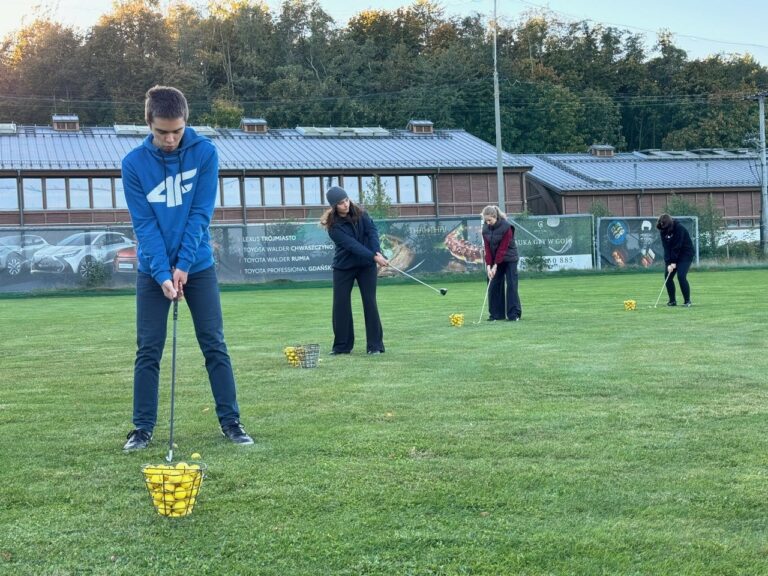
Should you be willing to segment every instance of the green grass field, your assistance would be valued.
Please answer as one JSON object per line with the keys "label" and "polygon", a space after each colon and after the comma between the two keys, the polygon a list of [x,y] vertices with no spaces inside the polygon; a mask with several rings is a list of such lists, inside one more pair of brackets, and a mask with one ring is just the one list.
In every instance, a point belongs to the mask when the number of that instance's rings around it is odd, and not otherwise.
{"label": "green grass field", "polygon": [[[662,274],[555,276],[522,279],[523,322],[476,324],[485,291],[481,281],[448,283],[445,298],[414,283],[382,284],[378,293],[387,349],[384,356],[366,357],[363,338],[351,356],[330,357],[330,287],[223,292],[226,332],[238,382],[242,418],[257,445],[247,448],[229,445],[219,434],[207,380],[186,307],[181,306],[175,428],[178,460],[199,451],[209,470],[193,514],[178,520],[156,515],[141,477],[141,464],[163,462],[168,442],[170,344],[163,367],[160,421],[150,450],[126,455],[120,450],[131,424],[134,305],[132,295],[0,299],[3,326],[0,413],[0,574],[27,575],[329,575],[565,575],[768,574],[768,424],[766,270],[692,271],[694,308],[651,308],[661,286]],[[285,345],[320,342],[323,351],[318,369],[291,368],[281,352]],[[466,314],[464,327],[451,327],[447,316],[457,311]],[[354,295],[358,337],[365,338],[358,296]],[[637,299],[636,311],[623,310],[625,299]]]}

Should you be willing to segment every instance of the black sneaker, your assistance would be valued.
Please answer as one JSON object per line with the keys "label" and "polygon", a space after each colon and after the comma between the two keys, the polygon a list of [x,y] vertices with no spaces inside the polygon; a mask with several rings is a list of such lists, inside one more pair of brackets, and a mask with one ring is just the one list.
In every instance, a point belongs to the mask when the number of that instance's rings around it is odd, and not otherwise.
{"label": "black sneaker", "polygon": [[496,318],[492,317],[488,317],[486,320],[490,322],[492,322],[496,321]]}
{"label": "black sneaker", "polygon": [[690,307],[692,306],[692,302],[691,301],[687,301],[682,305],[685,307]]}
{"label": "black sneaker", "polygon": [[367,351],[368,356],[369,355],[377,355],[382,354],[385,352],[382,350],[371,350]]}
{"label": "black sneaker", "polygon": [[236,444],[245,445],[250,445],[254,444],[253,439],[248,435],[238,420],[234,422],[221,427],[222,434],[231,441]]}
{"label": "black sneaker", "polygon": [[672,306],[677,306],[677,305],[676,301],[671,301],[667,303],[667,306],[674,307]]}
{"label": "black sneaker", "polygon": [[350,351],[343,351],[331,350],[329,353],[329,355],[339,355],[350,354]]}
{"label": "black sneaker", "polygon": [[509,318],[508,321],[512,322],[516,322],[520,321],[520,317],[511,317],[513,318]]}
{"label": "black sneaker", "polygon": [[141,429],[134,429],[128,434],[127,439],[128,439],[123,448],[123,451],[130,451],[141,450],[147,448],[152,438],[152,433]]}

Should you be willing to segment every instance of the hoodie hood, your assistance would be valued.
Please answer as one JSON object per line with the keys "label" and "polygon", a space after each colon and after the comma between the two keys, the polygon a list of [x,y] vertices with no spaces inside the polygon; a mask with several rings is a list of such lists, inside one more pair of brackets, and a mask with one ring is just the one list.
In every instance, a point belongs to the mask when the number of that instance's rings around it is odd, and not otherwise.
{"label": "hoodie hood", "polygon": [[154,136],[151,132],[142,143],[143,147],[149,150],[152,155],[163,161],[180,156],[190,148],[202,141],[207,140],[198,134],[193,128],[186,126],[183,137],[178,147],[173,152],[165,152],[153,144]]}

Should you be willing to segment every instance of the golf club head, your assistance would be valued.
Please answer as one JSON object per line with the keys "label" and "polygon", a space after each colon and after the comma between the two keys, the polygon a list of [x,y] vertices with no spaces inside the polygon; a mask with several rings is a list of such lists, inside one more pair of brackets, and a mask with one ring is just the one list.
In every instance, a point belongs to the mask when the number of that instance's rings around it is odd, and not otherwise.
{"label": "golf club head", "polygon": [[439,290],[441,295],[446,295],[447,293],[447,289],[443,288],[442,288]]}
{"label": "golf club head", "polygon": [[173,459],[173,451],[171,450],[170,449],[168,453],[166,456],[166,461],[170,463]]}

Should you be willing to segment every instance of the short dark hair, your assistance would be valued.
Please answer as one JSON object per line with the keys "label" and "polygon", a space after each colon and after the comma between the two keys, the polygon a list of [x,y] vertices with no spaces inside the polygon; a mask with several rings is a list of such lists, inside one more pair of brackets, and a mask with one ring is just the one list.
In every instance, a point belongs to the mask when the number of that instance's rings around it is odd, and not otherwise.
{"label": "short dark hair", "polygon": [[172,87],[156,85],[148,90],[146,94],[145,105],[145,121],[150,125],[155,118],[172,119],[182,118],[186,122],[189,115],[189,110],[187,100],[181,91]]}

